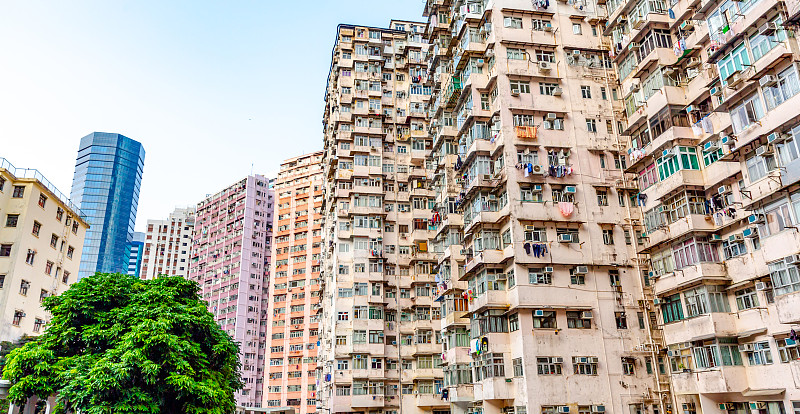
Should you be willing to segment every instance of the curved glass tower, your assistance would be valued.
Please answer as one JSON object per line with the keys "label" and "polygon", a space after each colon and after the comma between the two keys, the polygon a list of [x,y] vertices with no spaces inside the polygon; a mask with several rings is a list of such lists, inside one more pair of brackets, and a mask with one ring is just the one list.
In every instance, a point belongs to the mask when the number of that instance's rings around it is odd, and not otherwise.
{"label": "curved glass tower", "polygon": [[127,273],[130,246],[132,242],[145,154],[143,146],[138,142],[120,134],[95,132],[81,139],[76,164],[71,194],[71,198],[85,213],[91,226],[86,235],[80,267],[79,278],[99,272]]}

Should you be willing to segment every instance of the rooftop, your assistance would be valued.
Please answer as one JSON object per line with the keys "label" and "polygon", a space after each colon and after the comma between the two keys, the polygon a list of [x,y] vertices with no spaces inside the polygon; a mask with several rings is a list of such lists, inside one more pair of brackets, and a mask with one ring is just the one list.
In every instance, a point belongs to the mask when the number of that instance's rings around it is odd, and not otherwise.
{"label": "rooftop", "polygon": [[34,179],[38,181],[71,210],[85,222],[87,221],[87,217],[67,196],[57,189],[57,187],[44,177],[42,173],[35,169],[17,168],[6,159],[0,156],[0,169],[5,169],[17,179]]}

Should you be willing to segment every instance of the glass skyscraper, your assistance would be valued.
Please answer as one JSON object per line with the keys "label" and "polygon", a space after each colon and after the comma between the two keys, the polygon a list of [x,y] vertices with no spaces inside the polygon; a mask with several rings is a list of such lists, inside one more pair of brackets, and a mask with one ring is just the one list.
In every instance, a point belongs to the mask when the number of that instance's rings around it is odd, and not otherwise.
{"label": "glass skyscraper", "polygon": [[87,232],[80,266],[79,279],[98,272],[117,273],[128,273],[129,249],[133,240],[134,228],[143,171],[145,152],[143,146],[138,142],[120,134],[95,132],[81,139],[76,164],[71,194],[71,198],[88,217],[90,228]]}

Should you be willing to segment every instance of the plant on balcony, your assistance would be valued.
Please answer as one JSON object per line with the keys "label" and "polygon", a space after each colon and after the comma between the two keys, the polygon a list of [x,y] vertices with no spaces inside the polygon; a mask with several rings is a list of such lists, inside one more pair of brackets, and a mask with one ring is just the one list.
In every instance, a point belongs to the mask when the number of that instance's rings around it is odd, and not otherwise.
{"label": "plant on balcony", "polygon": [[194,413],[227,414],[235,411],[234,392],[242,387],[239,371],[239,347],[217,324],[198,294],[198,283],[178,277],[162,277],[151,280],[141,280],[126,274],[98,274],[82,279],[60,295],[46,298],[43,305],[52,315],[46,331],[39,338],[10,353],[3,377],[13,382],[9,394],[11,402],[20,405],[32,396],[57,396],[56,413]]}

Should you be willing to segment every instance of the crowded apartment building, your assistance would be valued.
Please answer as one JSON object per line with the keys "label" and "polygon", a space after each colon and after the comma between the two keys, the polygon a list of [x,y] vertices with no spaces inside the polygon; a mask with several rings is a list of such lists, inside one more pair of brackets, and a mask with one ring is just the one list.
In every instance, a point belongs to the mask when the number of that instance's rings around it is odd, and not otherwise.
{"label": "crowded apartment building", "polygon": [[176,208],[166,219],[158,220],[148,220],[141,262],[141,279],[152,279],[162,275],[188,278],[189,272],[189,264],[195,220],[195,208],[190,206],[185,208]]}

